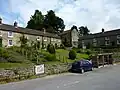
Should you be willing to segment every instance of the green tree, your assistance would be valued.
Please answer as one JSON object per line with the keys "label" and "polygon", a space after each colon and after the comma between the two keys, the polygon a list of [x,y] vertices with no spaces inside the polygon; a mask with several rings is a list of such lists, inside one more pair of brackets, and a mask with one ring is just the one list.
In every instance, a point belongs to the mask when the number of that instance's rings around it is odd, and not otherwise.
{"label": "green tree", "polygon": [[69,53],[69,59],[70,59],[74,60],[76,57],[76,52],[73,50],[72,49]]}
{"label": "green tree", "polygon": [[52,54],[55,54],[56,50],[55,52],[55,48],[53,44],[48,44],[47,49],[48,52]]}
{"label": "green tree", "polygon": [[31,16],[31,17],[27,24],[27,28],[33,29],[42,30],[44,25],[43,26],[44,16],[43,17],[42,12],[38,10],[35,10],[35,12],[33,16]]}
{"label": "green tree", "polygon": [[86,25],[84,28],[84,26],[80,26],[82,27],[79,27],[79,30],[80,34],[84,35],[88,35],[90,31],[89,30]]}
{"label": "green tree", "polygon": [[27,45],[28,40],[27,37],[26,38],[24,34],[20,37],[20,41],[19,41],[22,48],[25,48]]}
{"label": "green tree", "polygon": [[30,18],[30,19],[27,24],[27,28],[41,30],[43,30],[44,27],[46,30],[46,32],[55,33],[56,33],[59,34],[57,33],[63,32],[63,31],[65,27],[63,19],[62,19],[55,15],[55,12],[52,10],[48,11],[46,15],[42,15],[42,12],[38,11],[40,10],[35,10],[34,16],[33,14]]}
{"label": "green tree", "polygon": [[78,30],[77,27],[78,26],[73,25],[71,28],[72,31],[74,29]]}
{"label": "green tree", "polygon": [[[47,30],[47,32],[56,33],[64,32],[63,31],[65,27],[64,22],[61,18],[60,18],[56,16],[54,11],[52,10],[50,10],[50,12],[49,10],[45,16],[44,23],[45,27]],[[51,28],[53,29],[48,29]]]}

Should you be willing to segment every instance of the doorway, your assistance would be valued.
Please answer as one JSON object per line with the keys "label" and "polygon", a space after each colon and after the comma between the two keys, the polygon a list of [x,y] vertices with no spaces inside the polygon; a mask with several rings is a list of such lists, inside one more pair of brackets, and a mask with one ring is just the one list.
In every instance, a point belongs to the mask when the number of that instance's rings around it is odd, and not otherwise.
{"label": "doorway", "polygon": [[0,37],[0,47],[2,47],[2,39]]}

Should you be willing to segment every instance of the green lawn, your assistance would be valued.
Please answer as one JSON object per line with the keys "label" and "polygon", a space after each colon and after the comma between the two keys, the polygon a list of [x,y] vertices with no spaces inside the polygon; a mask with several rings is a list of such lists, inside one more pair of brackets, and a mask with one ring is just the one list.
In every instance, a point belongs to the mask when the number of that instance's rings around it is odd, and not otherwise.
{"label": "green lawn", "polygon": [[[67,50],[62,49],[58,49],[57,48],[56,53],[57,58],[64,62],[74,62],[74,60],[67,59],[69,58],[69,51]],[[83,54],[77,53],[76,60],[84,59],[90,57],[86,54]]]}
{"label": "green lawn", "polygon": [[9,68],[22,67],[28,67],[29,65],[30,64],[20,63],[0,63],[0,68],[7,68],[5,69]]}
{"label": "green lawn", "polygon": [[26,59],[25,56],[22,55],[10,49],[7,49],[7,53],[9,54],[9,59],[10,57],[9,62],[0,62],[0,68],[8,68],[21,67],[26,67],[32,65],[32,62],[31,61]]}
{"label": "green lawn", "polygon": [[[0,68],[7,68],[22,67],[27,67],[33,64],[32,63],[30,60],[26,60],[25,56],[20,55],[20,54],[15,52],[11,50],[8,50],[8,51],[12,57],[14,61],[24,61],[21,63],[18,62],[14,63],[7,62],[3,63],[1,61],[0,66]],[[79,60],[83,58],[88,58],[88,55],[87,54],[83,54],[77,53],[77,56],[75,60],[71,60],[67,58],[69,58],[69,51],[67,50],[61,49],[57,49],[56,52],[56,58],[61,61],[48,61],[50,62],[46,61],[48,62],[42,62],[45,64],[51,64],[66,63],[71,63],[77,60]],[[43,51],[41,53],[45,54],[49,54],[50,53],[45,50],[41,50]],[[45,59],[44,58],[40,58],[41,61]]]}

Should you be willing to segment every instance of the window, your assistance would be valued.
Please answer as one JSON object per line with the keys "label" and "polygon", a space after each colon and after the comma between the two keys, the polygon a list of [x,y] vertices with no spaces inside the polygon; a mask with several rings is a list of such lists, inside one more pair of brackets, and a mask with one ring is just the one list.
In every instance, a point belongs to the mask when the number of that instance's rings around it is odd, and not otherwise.
{"label": "window", "polygon": [[13,34],[10,30],[8,33],[8,37],[13,37]]}
{"label": "window", "polygon": [[120,35],[117,35],[117,39],[120,39]]}
{"label": "window", "polygon": [[94,38],[93,41],[94,42],[98,41]]}
{"label": "window", "polygon": [[118,39],[117,42],[117,44],[120,44],[120,39]]}
{"label": "window", "polygon": [[93,46],[97,46],[97,43],[95,42],[94,41]]}
{"label": "window", "polygon": [[84,44],[84,41],[82,41],[82,44]]}
{"label": "window", "polygon": [[37,37],[37,41],[40,41],[40,37]]}
{"label": "window", "polygon": [[58,40],[58,42],[61,42],[61,40]]}
{"label": "window", "polygon": [[77,45],[77,42],[74,41],[73,44],[76,45]]}
{"label": "window", "polygon": [[54,40],[55,41],[56,41],[55,37]]}
{"label": "window", "polygon": [[0,31],[0,36],[2,36],[2,31]]}
{"label": "window", "polygon": [[47,41],[47,37],[44,37],[44,41]]}
{"label": "window", "polygon": [[8,40],[8,46],[12,46],[13,45],[13,41],[12,40]]}
{"label": "window", "polygon": [[53,38],[51,38],[51,41],[53,41]]}
{"label": "window", "polygon": [[106,42],[105,40],[105,45],[109,45],[110,43],[110,41],[108,39]]}
{"label": "window", "polygon": [[105,37],[105,40],[109,40],[109,37]]}

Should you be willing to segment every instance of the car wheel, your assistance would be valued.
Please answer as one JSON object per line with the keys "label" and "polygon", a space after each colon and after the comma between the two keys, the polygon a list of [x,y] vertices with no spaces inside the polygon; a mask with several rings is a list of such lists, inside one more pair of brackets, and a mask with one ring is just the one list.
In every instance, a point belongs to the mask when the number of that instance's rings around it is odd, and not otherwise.
{"label": "car wheel", "polygon": [[93,71],[92,67],[90,70],[91,71]]}
{"label": "car wheel", "polygon": [[84,73],[84,69],[81,69],[81,73]]}

